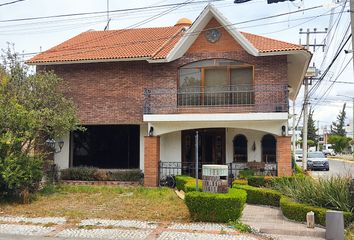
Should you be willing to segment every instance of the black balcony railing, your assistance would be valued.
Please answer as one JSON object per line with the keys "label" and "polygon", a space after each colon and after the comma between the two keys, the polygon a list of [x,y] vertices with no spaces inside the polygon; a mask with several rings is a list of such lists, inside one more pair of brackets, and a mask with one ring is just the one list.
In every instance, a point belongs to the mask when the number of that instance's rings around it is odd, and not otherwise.
{"label": "black balcony railing", "polygon": [[145,89],[144,94],[144,113],[149,114],[188,113],[208,111],[207,112],[257,112],[288,112],[288,92],[287,85],[281,84],[263,84],[261,85],[244,85],[230,86],[198,87],[170,88],[155,88]]}

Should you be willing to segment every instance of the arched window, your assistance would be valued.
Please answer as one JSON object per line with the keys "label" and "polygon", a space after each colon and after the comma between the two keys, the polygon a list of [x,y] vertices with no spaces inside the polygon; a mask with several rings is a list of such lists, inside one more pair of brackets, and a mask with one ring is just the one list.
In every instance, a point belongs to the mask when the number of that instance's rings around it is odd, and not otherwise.
{"label": "arched window", "polygon": [[239,134],[235,136],[233,141],[234,151],[234,162],[247,162],[248,160],[247,139],[244,135],[240,134]]}
{"label": "arched window", "polygon": [[266,163],[276,163],[276,140],[274,136],[270,134],[267,134],[263,136],[262,141],[262,161]]}

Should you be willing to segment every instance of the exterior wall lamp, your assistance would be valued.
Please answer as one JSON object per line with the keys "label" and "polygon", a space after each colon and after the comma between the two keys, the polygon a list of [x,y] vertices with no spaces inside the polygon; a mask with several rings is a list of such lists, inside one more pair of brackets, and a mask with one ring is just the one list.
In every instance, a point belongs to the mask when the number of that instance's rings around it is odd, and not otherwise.
{"label": "exterior wall lamp", "polygon": [[[57,153],[61,152],[62,149],[64,145],[64,141],[62,140],[58,140],[60,141],[56,142],[54,139],[50,138],[46,140],[45,143],[54,153]],[[59,149],[60,150],[57,150],[56,145],[57,142]]]}
{"label": "exterior wall lamp", "polygon": [[286,136],[286,126],[283,125],[281,128],[281,132],[282,136]]}
{"label": "exterior wall lamp", "polygon": [[152,126],[150,126],[148,134],[148,136],[153,136],[154,132],[154,127]]}

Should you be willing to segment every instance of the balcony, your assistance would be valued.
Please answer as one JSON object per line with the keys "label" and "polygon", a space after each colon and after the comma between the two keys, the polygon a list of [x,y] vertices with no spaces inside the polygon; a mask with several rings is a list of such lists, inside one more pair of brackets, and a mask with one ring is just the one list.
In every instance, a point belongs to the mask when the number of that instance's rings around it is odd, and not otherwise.
{"label": "balcony", "polygon": [[146,88],[144,91],[144,114],[167,114],[190,113],[245,113],[252,112],[256,113],[261,112],[288,112],[288,87],[284,84],[263,84],[261,85],[239,85],[235,86],[231,85],[225,86],[202,87],[174,88]]}

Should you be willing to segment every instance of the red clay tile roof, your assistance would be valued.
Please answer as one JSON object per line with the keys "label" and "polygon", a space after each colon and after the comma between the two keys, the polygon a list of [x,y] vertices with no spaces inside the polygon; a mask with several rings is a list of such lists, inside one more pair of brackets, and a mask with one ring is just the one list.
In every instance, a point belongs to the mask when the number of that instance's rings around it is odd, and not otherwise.
{"label": "red clay tile roof", "polygon": [[[34,64],[58,62],[89,61],[93,61],[136,58],[157,59],[165,59],[169,53],[181,38],[185,26],[181,25],[176,26],[155,28],[144,28],[121,30],[100,31],[84,32],[44,52],[39,54],[27,61],[30,64]],[[300,50],[304,48],[302,46],[247,33],[241,32],[253,45],[261,53]]]}
{"label": "red clay tile roof", "polygon": [[164,58],[171,50],[176,42],[180,39],[182,30],[186,26],[180,25],[176,26],[155,28],[145,28],[121,30],[100,31],[84,32],[44,52],[39,54],[26,62],[29,63],[64,62],[78,61],[101,60],[135,58],[156,58],[154,59]]}
{"label": "red clay tile roof", "polygon": [[273,39],[249,33],[241,32],[241,34],[249,40],[252,44],[258,51],[262,53],[271,52],[289,51],[296,50],[300,50],[304,49],[304,47],[300,45],[290,43]]}

